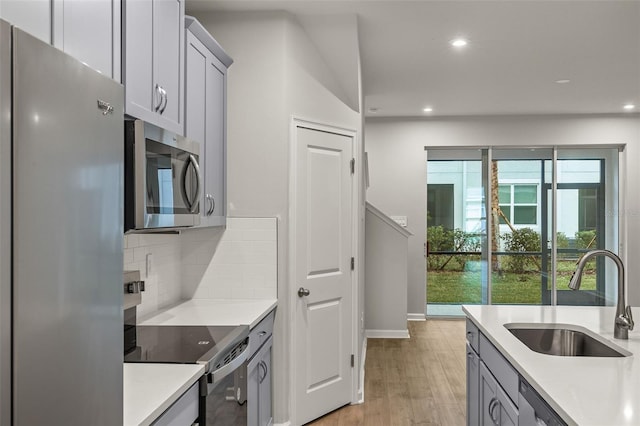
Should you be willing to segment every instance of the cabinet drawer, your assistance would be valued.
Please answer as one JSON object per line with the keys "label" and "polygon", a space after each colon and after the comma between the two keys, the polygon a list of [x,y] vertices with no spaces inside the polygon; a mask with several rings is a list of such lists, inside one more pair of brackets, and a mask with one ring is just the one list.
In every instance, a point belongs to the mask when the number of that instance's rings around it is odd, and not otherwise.
{"label": "cabinet drawer", "polygon": [[479,335],[479,330],[471,320],[467,318],[466,321],[466,336],[467,340],[476,353],[480,352],[478,346]]}
{"label": "cabinet drawer", "polygon": [[251,358],[258,350],[269,338],[273,332],[273,327],[275,315],[275,310],[273,310],[255,327],[251,330],[249,338],[249,353],[248,357]]}
{"label": "cabinet drawer", "polygon": [[503,388],[511,400],[517,407],[518,399],[519,376],[510,364],[487,339],[484,335],[480,334],[479,339],[479,353],[482,360]]}

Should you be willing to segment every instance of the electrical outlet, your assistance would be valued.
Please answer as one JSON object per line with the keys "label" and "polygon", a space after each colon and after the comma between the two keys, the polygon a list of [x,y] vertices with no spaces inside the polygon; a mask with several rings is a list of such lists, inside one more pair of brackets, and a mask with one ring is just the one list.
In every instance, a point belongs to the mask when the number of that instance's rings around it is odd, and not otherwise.
{"label": "electrical outlet", "polygon": [[153,257],[152,253],[148,253],[146,256],[146,275],[147,277],[152,275],[154,266],[153,263]]}

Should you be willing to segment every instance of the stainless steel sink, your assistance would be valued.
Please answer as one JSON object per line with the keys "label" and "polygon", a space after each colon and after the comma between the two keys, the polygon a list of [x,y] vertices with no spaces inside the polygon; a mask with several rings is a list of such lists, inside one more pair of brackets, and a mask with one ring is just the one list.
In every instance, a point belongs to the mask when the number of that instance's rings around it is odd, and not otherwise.
{"label": "stainless steel sink", "polygon": [[557,356],[611,357],[623,357],[632,355],[631,353],[608,342],[596,334],[582,327],[568,324],[504,324],[510,332],[530,349],[539,353]]}

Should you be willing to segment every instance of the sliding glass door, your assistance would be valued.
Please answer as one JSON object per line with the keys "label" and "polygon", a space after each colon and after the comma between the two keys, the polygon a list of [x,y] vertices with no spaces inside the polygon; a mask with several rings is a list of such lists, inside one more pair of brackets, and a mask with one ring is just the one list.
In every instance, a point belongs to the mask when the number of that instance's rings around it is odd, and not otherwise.
{"label": "sliding glass door", "polygon": [[603,248],[618,252],[618,222],[616,214],[618,203],[618,149],[500,148],[455,150],[427,150],[427,315],[430,306],[446,304],[536,304],[605,305],[616,299],[616,272],[602,257],[593,261],[586,270],[581,291],[572,291],[566,286],[580,256],[592,249]]}

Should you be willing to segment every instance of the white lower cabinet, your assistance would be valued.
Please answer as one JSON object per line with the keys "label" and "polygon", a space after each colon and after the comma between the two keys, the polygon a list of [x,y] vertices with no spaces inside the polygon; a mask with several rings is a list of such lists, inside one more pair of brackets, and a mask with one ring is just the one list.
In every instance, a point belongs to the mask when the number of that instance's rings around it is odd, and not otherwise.
{"label": "white lower cabinet", "polygon": [[479,389],[480,367],[480,360],[478,355],[469,343],[467,343],[467,358],[466,362],[467,372],[467,425],[469,426],[478,424],[479,414]]}
{"label": "white lower cabinet", "polygon": [[487,338],[478,329],[473,322],[467,319],[467,343],[466,347],[467,357],[466,365],[467,369],[467,426],[538,426],[543,423],[549,426],[561,426],[566,424],[531,387],[516,371],[513,367]]}
{"label": "white lower cabinet", "polygon": [[270,426],[272,422],[271,367],[272,338],[270,338],[254,356],[247,366],[248,379],[247,388],[247,426]]}
{"label": "white lower cabinet", "polygon": [[506,394],[500,385],[482,361],[480,361],[479,369],[480,411],[480,415],[481,425],[512,426],[518,425],[518,409]]}

